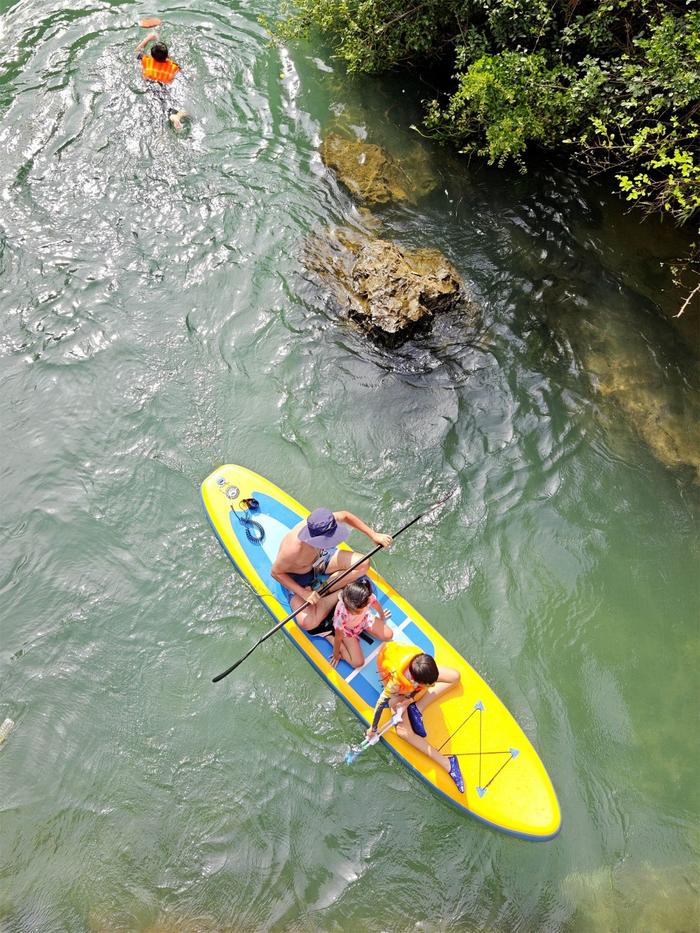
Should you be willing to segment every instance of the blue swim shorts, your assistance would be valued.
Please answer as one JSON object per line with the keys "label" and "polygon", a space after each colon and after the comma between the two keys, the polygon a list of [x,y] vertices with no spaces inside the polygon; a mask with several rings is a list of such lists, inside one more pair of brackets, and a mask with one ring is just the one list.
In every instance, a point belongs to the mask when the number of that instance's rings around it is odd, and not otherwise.
{"label": "blue swim shorts", "polygon": [[[333,547],[322,550],[309,571],[302,573],[291,573],[289,574],[300,586],[315,589],[319,588],[325,581],[327,574],[327,568],[330,561],[337,551],[338,547]],[[285,589],[286,595],[289,601],[294,594],[290,591]]]}

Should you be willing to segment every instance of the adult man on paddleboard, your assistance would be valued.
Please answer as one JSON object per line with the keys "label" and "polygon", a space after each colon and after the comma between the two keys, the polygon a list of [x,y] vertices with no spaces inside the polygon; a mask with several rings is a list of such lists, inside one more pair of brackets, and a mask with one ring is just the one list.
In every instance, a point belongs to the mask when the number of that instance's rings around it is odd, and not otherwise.
{"label": "adult man on paddleboard", "polygon": [[[290,596],[290,607],[295,611],[307,601],[310,605],[296,616],[297,623],[303,628],[316,634],[323,634],[323,624],[336,605],[341,587],[367,573],[370,561],[364,561],[343,579],[338,591],[321,596],[315,591],[328,576],[348,568],[363,556],[348,550],[339,550],[337,545],[346,540],[353,528],[365,534],[374,544],[388,548],[393,541],[390,535],[376,532],[355,515],[345,510],[335,512],[319,507],[284,536],[271,570],[272,576],[281,583]],[[332,622],[327,634],[333,634]]]}

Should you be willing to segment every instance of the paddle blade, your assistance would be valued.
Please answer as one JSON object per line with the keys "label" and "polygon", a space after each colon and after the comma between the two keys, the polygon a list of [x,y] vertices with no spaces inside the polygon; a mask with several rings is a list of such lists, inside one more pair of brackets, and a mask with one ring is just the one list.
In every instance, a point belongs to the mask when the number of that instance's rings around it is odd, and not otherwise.
{"label": "paddle blade", "polygon": [[224,671],[213,678],[212,679],[212,683],[217,683],[223,679],[235,670],[249,655],[253,651],[251,650],[244,656]]}
{"label": "paddle blade", "polygon": [[365,739],[356,749],[351,749],[346,753],[345,760],[346,764],[351,764],[373,743]]}
{"label": "paddle blade", "polygon": [[148,17],[140,20],[139,25],[143,28],[152,28],[161,25],[162,21],[159,17]]}

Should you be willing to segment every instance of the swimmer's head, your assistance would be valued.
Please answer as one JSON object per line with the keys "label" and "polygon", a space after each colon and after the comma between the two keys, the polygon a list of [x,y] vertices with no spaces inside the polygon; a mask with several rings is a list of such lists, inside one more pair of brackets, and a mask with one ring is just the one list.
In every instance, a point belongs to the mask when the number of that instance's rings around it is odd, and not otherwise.
{"label": "swimmer's head", "polygon": [[150,53],[151,57],[156,61],[161,62],[165,62],[168,58],[168,47],[162,42],[156,42],[151,46]]}

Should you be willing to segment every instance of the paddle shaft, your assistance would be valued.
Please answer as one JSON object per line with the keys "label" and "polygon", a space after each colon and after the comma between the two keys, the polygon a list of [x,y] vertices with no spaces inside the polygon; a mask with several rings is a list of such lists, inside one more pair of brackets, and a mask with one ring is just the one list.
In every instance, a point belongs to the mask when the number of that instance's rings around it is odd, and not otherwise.
{"label": "paddle shaft", "polygon": [[[309,606],[309,600],[307,600],[300,607],[278,623],[258,640],[245,655],[224,671],[212,679],[212,683],[217,683],[231,673],[245,660],[252,654],[254,650],[293,619],[303,610]],[[331,591],[334,586],[360,565],[368,560],[384,547],[380,544],[341,573],[325,583],[317,592],[321,596]],[[405,524],[392,536],[392,540],[396,539],[399,535],[443,503],[446,500],[442,500],[437,503]]]}

